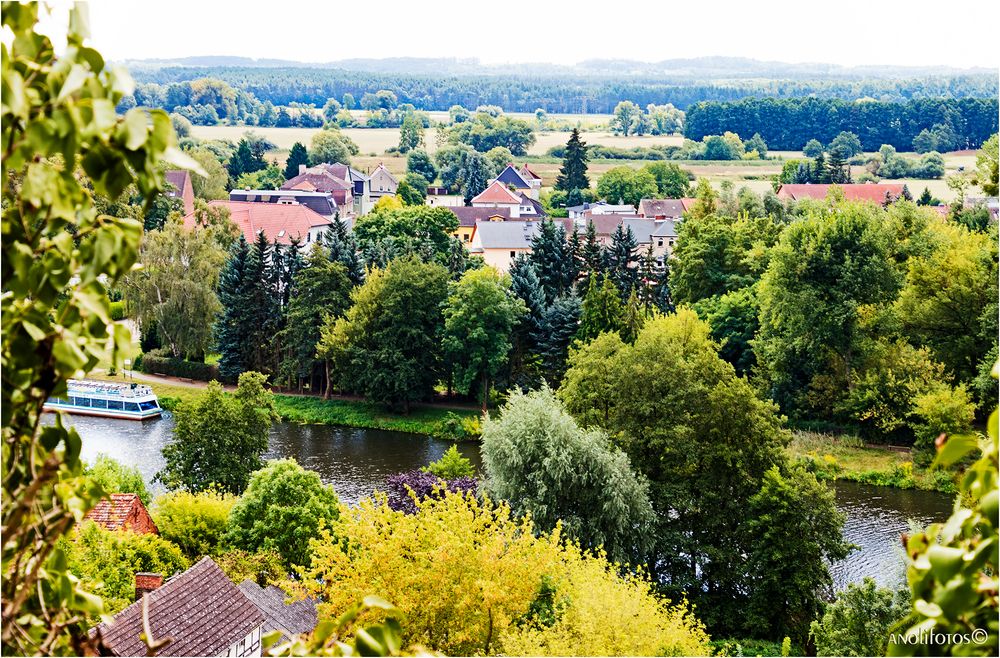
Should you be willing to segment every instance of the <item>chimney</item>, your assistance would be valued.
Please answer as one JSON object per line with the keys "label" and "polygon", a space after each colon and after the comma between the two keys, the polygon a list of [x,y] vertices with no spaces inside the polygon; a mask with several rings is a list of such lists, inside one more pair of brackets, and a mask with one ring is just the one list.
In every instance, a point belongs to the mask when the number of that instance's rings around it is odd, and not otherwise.
{"label": "chimney", "polygon": [[299,175],[301,175],[305,173],[307,168],[307,164],[299,164]]}
{"label": "chimney", "polygon": [[160,587],[163,583],[164,579],[163,575],[158,573],[140,572],[135,574],[135,600],[140,600],[145,594],[153,591]]}

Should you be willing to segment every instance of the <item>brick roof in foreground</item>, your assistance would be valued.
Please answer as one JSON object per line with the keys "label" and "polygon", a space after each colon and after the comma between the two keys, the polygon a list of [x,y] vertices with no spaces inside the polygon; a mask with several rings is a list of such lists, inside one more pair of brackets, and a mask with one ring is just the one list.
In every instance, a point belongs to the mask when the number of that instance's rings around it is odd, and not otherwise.
{"label": "brick roof in foreground", "polygon": [[263,634],[278,629],[287,637],[295,634],[312,632],[318,620],[315,599],[298,600],[286,603],[287,595],[283,590],[273,585],[262,587],[252,580],[248,579],[239,584],[239,588],[261,611],[265,618]]}
{"label": "brick roof in foreground", "polygon": [[[192,567],[147,595],[149,602],[149,621],[155,639],[171,637],[172,641],[156,655],[162,656],[213,656],[224,655],[229,647],[243,638],[265,621],[264,615],[209,557],[205,557]],[[143,631],[142,604],[139,600],[115,616],[111,624],[100,624],[91,633],[100,632],[104,646],[115,656],[146,656],[146,647],[139,636]]]}
{"label": "brick roof in foreground", "polygon": [[157,529],[141,500],[135,493],[114,493],[103,499],[92,509],[86,514],[85,519],[93,522],[108,530],[133,530],[139,533],[158,533]]}

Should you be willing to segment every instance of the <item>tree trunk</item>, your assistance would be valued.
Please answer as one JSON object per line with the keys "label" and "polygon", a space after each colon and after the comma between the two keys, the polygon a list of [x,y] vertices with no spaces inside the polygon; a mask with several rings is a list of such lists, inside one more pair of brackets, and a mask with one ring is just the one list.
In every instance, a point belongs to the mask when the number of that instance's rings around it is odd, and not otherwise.
{"label": "tree trunk", "polygon": [[323,398],[324,400],[328,400],[330,396],[330,392],[331,382],[329,368],[330,370],[329,360],[325,360],[325,375],[326,379]]}
{"label": "tree trunk", "polygon": [[488,374],[484,371],[483,375],[482,400],[482,405],[481,410],[483,415],[485,416],[487,412],[488,397],[489,389],[489,383]]}

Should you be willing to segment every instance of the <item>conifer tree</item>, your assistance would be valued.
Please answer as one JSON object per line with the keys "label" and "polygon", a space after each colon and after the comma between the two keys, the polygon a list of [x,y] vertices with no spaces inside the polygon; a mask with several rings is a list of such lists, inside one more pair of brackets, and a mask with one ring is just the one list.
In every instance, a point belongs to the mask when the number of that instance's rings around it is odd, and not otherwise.
{"label": "conifer tree", "polygon": [[638,244],[630,228],[621,223],[613,234],[608,256],[608,275],[617,287],[623,299],[627,297],[635,288],[638,282],[637,258],[635,254]]}
{"label": "conifer tree", "polygon": [[249,252],[249,246],[242,234],[232,248],[229,258],[220,276],[218,295],[222,310],[214,324],[215,348],[220,354],[218,366],[220,376],[227,381],[233,381],[246,369],[243,350],[247,340],[246,331],[248,326],[244,316],[246,310],[241,304]]}
{"label": "conifer tree", "polygon": [[348,232],[346,224],[341,220],[338,213],[334,219],[333,225],[326,232],[323,238],[324,244],[329,252],[330,261],[342,263],[348,276],[354,286],[360,285],[364,282],[365,274],[365,268],[357,248],[353,235]]}
{"label": "conifer tree", "polygon": [[538,353],[541,359],[541,371],[549,386],[557,387],[565,373],[569,347],[578,331],[581,309],[580,299],[571,293],[559,297],[547,308],[541,325],[534,338],[538,346]]}
{"label": "conifer tree", "polygon": [[585,342],[589,341],[606,332],[620,332],[622,328],[623,314],[623,309],[620,292],[612,281],[606,276],[601,278],[599,285],[597,276],[590,278],[587,293],[582,303],[579,327],[576,336],[578,340]]}
{"label": "conifer tree", "polygon": [[272,247],[264,233],[260,232],[249,250],[243,288],[240,297],[248,322],[247,340],[244,365],[248,369],[267,374],[273,372],[272,361],[272,339],[279,327],[280,311],[279,300],[274,284],[273,264],[271,256]]}
{"label": "conifer tree", "polygon": [[620,325],[619,333],[623,341],[628,344],[633,344],[637,338],[641,330],[645,323],[645,314],[634,289],[629,296],[623,307]]}
{"label": "conifer tree", "polygon": [[841,184],[850,182],[850,171],[849,167],[842,156],[840,150],[835,148],[831,150],[826,166],[827,174],[830,183],[834,183]]}
{"label": "conifer tree", "polygon": [[587,162],[589,158],[586,143],[581,140],[579,130],[574,128],[567,143],[562,167],[555,183],[555,189],[568,193],[572,190],[582,190],[589,189],[590,183],[587,174]]}
{"label": "conifer tree", "polygon": [[527,255],[521,254],[514,261],[509,272],[511,279],[511,292],[525,304],[528,312],[520,317],[513,331],[511,355],[508,366],[508,385],[532,388],[538,383],[538,347],[536,339],[540,334],[546,311],[545,297],[532,263]]}
{"label": "conifer tree", "polygon": [[532,248],[531,259],[547,302],[551,304],[555,299],[569,291],[576,277],[566,238],[565,228],[561,223],[558,227],[549,218],[542,222],[539,230],[532,239]]}
{"label": "conifer tree", "polygon": [[821,184],[830,182],[829,170],[827,168],[825,154],[821,151],[814,160],[812,171],[811,182]]}
{"label": "conifer tree", "polygon": [[248,140],[244,138],[240,140],[235,152],[230,158],[227,168],[232,184],[244,173],[251,173],[267,168],[267,163],[264,159],[262,154],[254,152]]}
{"label": "conifer tree", "polygon": [[298,175],[300,165],[308,165],[308,149],[301,143],[296,141],[291,148],[287,159],[284,171],[285,180],[290,179]]}
{"label": "conifer tree", "polygon": [[648,315],[653,307],[654,293],[657,277],[657,266],[651,243],[638,261],[638,300],[645,314]]}
{"label": "conifer tree", "polygon": [[584,278],[580,283],[581,289],[584,290],[589,286],[589,280],[593,277],[605,271],[606,267],[606,255],[604,249],[597,239],[596,227],[592,221],[588,221],[585,236],[581,250],[581,268],[584,274]]}

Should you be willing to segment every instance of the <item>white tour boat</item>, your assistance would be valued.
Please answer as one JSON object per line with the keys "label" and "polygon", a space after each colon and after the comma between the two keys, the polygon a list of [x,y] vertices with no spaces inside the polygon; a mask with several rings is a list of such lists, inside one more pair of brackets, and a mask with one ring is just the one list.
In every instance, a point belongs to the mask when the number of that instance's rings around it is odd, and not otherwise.
{"label": "white tour boat", "polygon": [[115,418],[140,420],[159,417],[162,412],[157,399],[150,387],[134,383],[124,383],[105,381],[81,380],[69,380],[67,384],[67,394],[65,398],[54,397],[48,399],[44,406],[45,411],[62,411],[67,413]]}

